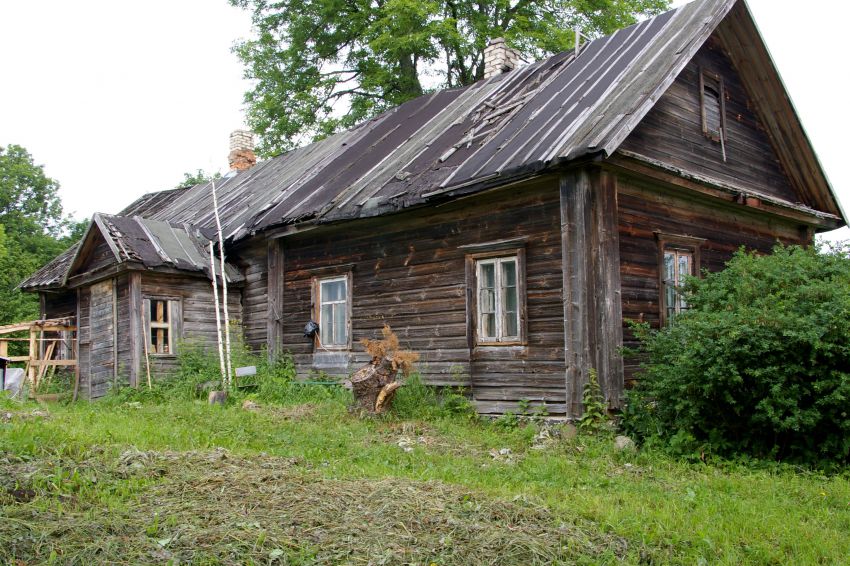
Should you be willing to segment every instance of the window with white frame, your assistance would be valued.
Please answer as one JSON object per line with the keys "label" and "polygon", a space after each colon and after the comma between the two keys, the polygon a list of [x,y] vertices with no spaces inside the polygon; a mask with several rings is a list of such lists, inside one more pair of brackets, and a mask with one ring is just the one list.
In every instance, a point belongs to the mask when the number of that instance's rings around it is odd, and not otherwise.
{"label": "window with white frame", "polygon": [[341,348],[349,346],[349,277],[341,276],[318,279],[317,283],[319,327],[319,337],[321,345],[326,348],[331,347]]}
{"label": "window with white frame", "polygon": [[519,342],[521,338],[520,290],[518,272],[518,256],[481,259],[476,261],[477,301],[477,337],[479,343],[490,343]]}
{"label": "window with white frame", "polygon": [[663,251],[663,292],[666,321],[671,321],[675,316],[688,308],[687,303],[682,292],[682,286],[685,282],[686,277],[694,274],[694,253],[690,250],[674,248],[668,248]]}

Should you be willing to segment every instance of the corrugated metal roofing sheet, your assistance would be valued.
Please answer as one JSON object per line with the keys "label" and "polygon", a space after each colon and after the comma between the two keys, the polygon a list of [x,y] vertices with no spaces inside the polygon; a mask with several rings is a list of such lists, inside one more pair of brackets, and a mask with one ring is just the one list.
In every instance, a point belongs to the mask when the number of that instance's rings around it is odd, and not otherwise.
{"label": "corrugated metal roofing sheet", "polygon": [[[415,99],[343,133],[263,162],[251,169],[217,183],[222,221],[228,238],[236,240],[273,226],[303,222],[328,222],[382,214],[417,205],[456,187],[534,173],[558,162],[593,153],[611,154],[698,48],[733,5],[735,0],[699,0],[586,44],[577,57],[570,51],[460,89],[439,92]],[[211,186],[200,185],[163,198],[162,207],[146,207],[147,216],[158,220],[212,227]]]}
{"label": "corrugated metal roofing sheet", "polygon": [[[570,51],[463,88],[434,93],[410,101],[345,132],[265,161],[246,171],[215,182],[225,236],[233,241],[275,226],[308,222],[322,223],[385,214],[447,196],[455,188],[528,176],[561,162],[589,154],[610,155],[655,102],[737,0],[699,0],[586,44],[577,57]],[[208,230],[214,226],[210,184],[146,195],[121,212],[178,225],[189,224]]]}

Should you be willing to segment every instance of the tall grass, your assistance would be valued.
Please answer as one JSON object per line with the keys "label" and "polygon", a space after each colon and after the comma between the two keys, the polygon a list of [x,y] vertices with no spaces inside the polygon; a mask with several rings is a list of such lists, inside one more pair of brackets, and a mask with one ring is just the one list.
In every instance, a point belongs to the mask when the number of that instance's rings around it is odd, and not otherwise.
{"label": "tall grass", "polygon": [[[285,355],[272,361],[265,350],[253,351],[240,340],[236,340],[232,349],[232,364],[234,368],[252,366],[256,367],[256,374],[234,378],[229,394],[229,403],[250,399],[278,404],[336,401],[341,403],[348,402],[349,395],[341,386],[332,384],[322,385],[298,381],[291,356]],[[181,343],[178,352],[178,370],[170,375],[157,376],[151,388],[142,386],[138,388],[122,387],[111,390],[105,401],[109,403],[146,402],[162,403],[171,401],[205,399],[211,390],[222,390],[218,350],[201,343],[189,340]],[[240,332],[234,332],[234,336],[241,336]]]}

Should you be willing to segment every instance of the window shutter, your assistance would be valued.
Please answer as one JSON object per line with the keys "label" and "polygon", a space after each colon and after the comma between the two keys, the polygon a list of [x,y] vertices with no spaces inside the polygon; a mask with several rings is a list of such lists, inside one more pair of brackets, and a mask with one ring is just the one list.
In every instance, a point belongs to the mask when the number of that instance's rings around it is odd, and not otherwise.
{"label": "window shutter", "polygon": [[146,341],[148,352],[151,353],[151,320],[150,315],[151,307],[151,303],[150,299],[143,299],[144,313],[144,328],[143,337]]}
{"label": "window shutter", "polygon": [[169,317],[171,329],[171,351],[174,355],[177,353],[181,342],[183,338],[182,302],[183,301],[178,300],[169,300]]}

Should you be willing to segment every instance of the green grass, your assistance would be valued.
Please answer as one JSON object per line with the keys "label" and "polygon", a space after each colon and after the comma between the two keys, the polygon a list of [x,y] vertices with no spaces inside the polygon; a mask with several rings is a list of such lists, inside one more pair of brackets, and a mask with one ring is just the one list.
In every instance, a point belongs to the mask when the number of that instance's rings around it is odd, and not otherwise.
{"label": "green grass", "polygon": [[[531,563],[780,564],[846,564],[850,555],[850,487],[847,474],[828,477],[787,467],[689,463],[653,451],[617,452],[610,437],[589,435],[553,439],[542,449],[533,448],[539,425],[505,427],[464,417],[417,419],[400,418],[359,419],[347,412],[343,393],[302,394],[299,401],[314,399],[311,404],[262,404],[259,410],[245,410],[237,403],[222,407],[200,401],[84,403],[48,406],[49,416],[30,416],[33,406],[0,405],[0,537],[15,544],[0,544],[0,561],[77,563],[167,561],[203,563],[346,563],[527,564]],[[141,462],[131,474],[124,468],[135,458]],[[220,447],[228,451],[222,462],[215,459]]]}

